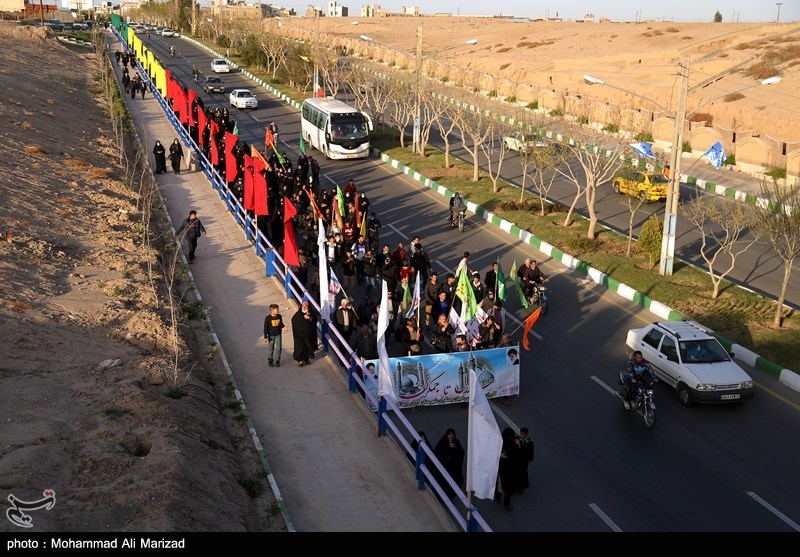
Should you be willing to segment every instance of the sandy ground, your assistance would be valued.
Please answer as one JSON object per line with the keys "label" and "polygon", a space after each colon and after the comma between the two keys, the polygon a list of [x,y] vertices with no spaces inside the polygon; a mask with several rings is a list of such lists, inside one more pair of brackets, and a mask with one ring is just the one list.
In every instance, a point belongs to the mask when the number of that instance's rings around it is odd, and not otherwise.
{"label": "sandy ground", "polygon": [[[147,252],[142,245],[135,195],[122,182],[109,125],[94,96],[92,78],[99,65],[95,55],[71,50],[30,27],[20,29],[0,24],[0,43],[3,47],[2,83],[0,113],[5,123],[0,143],[0,343],[0,495],[5,504],[9,494],[26,501],[40,499],[45,489],[55,490],[56,503],[53,509],[30,511],[35,531],[280,531],[282,525],[249,435],[228,404],[233,400],[227,378],[213,352],[207,327],[199,320],[182,325],[181,370],[189,373],[184,398],[169,398],[171,362],[165,347],[171,330],[158,294],[147,278]],[[264,488],[262,496],[251,497],[242,486],[256,482]],[[3,516],[0,520],[0,531],[22,531]],[[119,361],[112,368],[100,365],[105,360]]]}
{"label": "sandy ground", "polygon": [[[374,42],[408,53],[416,52],[416,27],[423,25],[423,55],[472,39],[479,39],[475,46],[462,46],[436,54],[433,59],[452,65],[451,73],[463,68],[474,70],[476,75],[496,77],[500,96],[516,96],[519,101],[532,102],[538,86],[635,107],[651,106],[629,95],[605,87],[585,85],[582,75],[589,74],[652,99],[674,111],[677,102],[676,65],[683,54],[690,56],[690,88],[723,72],[723,78],[690,94],[688,98],[688,110],[692,111],[708,100],[754,83],[756,79],[740,72],[766,60],[778,70],[782,83],[745,90],[739,100],[717,100],[700,111],[713,115],[713,125],[765,135],[788,142],[800,142],[800,111],[797,107],[800,84],[800,24],[704,23],[627,23],[523,22],[463,17],[320,18],[320,32],[356,39],[362,34],[372,38]],[[313,30],[313,20],[298,18],[295,26]],[[360,21],[359,26],[350,26],[349,21]]]}

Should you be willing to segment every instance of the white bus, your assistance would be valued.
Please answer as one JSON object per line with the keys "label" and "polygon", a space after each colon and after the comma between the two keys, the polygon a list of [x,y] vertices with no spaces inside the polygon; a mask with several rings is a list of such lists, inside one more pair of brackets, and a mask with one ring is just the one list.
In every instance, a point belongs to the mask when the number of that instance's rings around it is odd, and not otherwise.
{"label": "white bus", "polygon": [[369,156],[369,133],[373,128],[372,122],[367,114],[341,101],[328,97],[306,99],[302,104],[301,119],[301,133],[305,143],[319,150],[328,158],[333,159],[362,158]]}

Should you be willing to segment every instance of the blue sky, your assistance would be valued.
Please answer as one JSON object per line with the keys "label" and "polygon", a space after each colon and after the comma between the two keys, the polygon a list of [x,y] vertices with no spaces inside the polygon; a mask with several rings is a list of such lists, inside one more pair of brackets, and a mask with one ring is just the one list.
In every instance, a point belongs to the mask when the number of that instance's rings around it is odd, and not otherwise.
{"label": "blue sky", "polygon": [[[723,21],[730,21],[737,15],[740,22],[763,21],[775,21],[779,9],[771,0],[674,0],[658,2],[639,0],[612,0],[614,2],[593,0],[502,0],[494,3],[483,0],[438,0],[434,1],[416,0],[380,0],[374,1],[352,0],[339,0],[340,4],[349,7],[350,16],[359,16],[362,4],[378,4],[395,12],[400,12],[403,5],[418,6],[426,14],[440,12],[488,15],[512,15],[522,17],[536,17],[542,15],[557,16],[567,19],[581,19],[587,12],[599,17],[607,17],[613,20],[635,21],[639,11],[641,19],[705,22],[712,20],[718,8],[723,16]],[[800,21],[800,0],[784,0],[780,10],[780,22]],[[327,6],[327,0],[275,0],[272,4],[294,8],[301,16],[309,4]]]}

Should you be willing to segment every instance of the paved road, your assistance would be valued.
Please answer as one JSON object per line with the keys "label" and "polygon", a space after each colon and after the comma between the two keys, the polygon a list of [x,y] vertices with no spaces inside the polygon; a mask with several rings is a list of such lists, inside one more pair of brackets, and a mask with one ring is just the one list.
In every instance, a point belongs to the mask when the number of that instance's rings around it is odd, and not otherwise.
{"label": "paved road", "polygon": [[[783,280],[783,264],[766,243],[758,243],[738,258],[736,268],[726,278],[773,299],[777,299]],[[696,176],[737,190],[756,195],[761,193],[756,179],[743,173],[717,170],[700,161],[695,164],[687,158],[682,165],[682,173]],[[609,187],[599,188],[595,207],[600,223],[627,236],[630,214],[625,196],[614,194]],[[701,237],[698,231],[683,217],[679,210],[676,243],[676,256],[680,259],[706,269],[706,263],[699,254]],[[549,200],[570,206],[575,196],[575,186],[563,177],[557,176],[548,195]],[[522,183],[522,166],[518,154],[511,152],[504,159],[501,175],[503,179],[519,188]],[[636,214],[634,222],[634,238],[638,236],[645,221],[655,212],[663,222],[664,202],[644,205]],[[456,129],[450,136],[451,154],[472,165],[472,157],[464,148],[461,136]],[[706,192],[690,184],[681,183],[681,200],[684,202],[698,195],[709,196],[728,202],[735,202]],[[794,279],[789,286],[786,298],[787,305],[800,309],[800,280]],[[436,126],[431,129],[430,145],[444,151],[445,144]],[[575,209],[582,215],[588,216],[584,197],[582,195]],[[729,260],[721,257],[715,267],[719,273],[729,267]],[[487,158],[482,152],[479,157],[484,172],[488,169]],[[584,174],[578,164],[572,163],[573,171],[578,178]],[[531,190],[531,179],[526,179],[526,190],[536,196]],[[795,263],[793,275],[800,270],[800,259]],[[747,234],[741,239],[746,243],[751,236]],[[492,168],[496,169],[497,159],[495,155]],[[344,94],[342,98],[352,100],[352,96]],[[413,130],[408,127],[409,136]]]}
{"label": "paved road", "polygon": [[[515,510],[509,514],[489,500],[477,504],[494,529],[513,531],[794,531],[800,529],[800,485],[795,479],[800,460],[800,446],[794,441],[800,434],[800,394],[751,369],[759,390],[755,398],[741,405],[682,408],[670,388],[657,387],[658,427],[648,432],[638,418],[624,413],[611,392],[625,357],[625,331],[656,319],[653,315],[556,264],[490,226],[470,218],[463,235],[444,226],[446,207],[443,199],[389,167],[373,161],[323,161],[323,172],[340,184],[351,178],[366,192],[383,222],[392,224],[396,231],[384,228],[384,240],[389,244],[418,233],[436,266],[453,269],[464,248],[474,253],[470,263],[484,273],[498,254],[507,271],[512,260],[532,256],[543,259],[544,270],[552,275],[551,312],[536,324],[531,353],[523,352],[521,394],[510,406],[494,405],[501,425],[529,426],[537,443],[537,458],[532,469],[533,489],[512,501]],[[277,120],[284,140],[297,145],[300,119],[295,111],[260,94],[260,110],[236,114],[244,138],[261,141],[264,122]],[[434,441],[451,425],[466,440],[466,414],[459,406],[411,410],[406,415]],[[179,50],[201,68],[208,65],[209,55],[180,41]],[[512,300],[506,307],[518,320],[526,316]],[[226,76],[231,85],[246,84],[241,75]]]}
{"label": "paved road", "polygon": [[[156,176],[173,223],[184,220],[190,209],[197,210],[209,234],[199,241],[197,260],[189,269],[206,306],[210,308],[214,326],[273,472],[295,530],[302,532],[360,532],[364,531],[427,532],[454,531],[454,525],[429,491],[417,492],[413,471],[405,456],[389,438],[376,436],[376,423],[356,395],[349,393],[342,370],[320,351],[311,365],[299,369],[292,359],[293,342],[291,332],[283,334],[283,352],[281,368],[267,368],[262,330],[269,303],[278,303],[288,328],[298,305],[287,301],[280,280],[264,278],[264,264],[202,172],[187,172],[185,167],[180,176],[170,173]],[[166,146],[177,135],[158,104],[149,94],[146,100],[127,100],[145,150],[159,137]],[[161,59],[170,60],[165,49]]]}

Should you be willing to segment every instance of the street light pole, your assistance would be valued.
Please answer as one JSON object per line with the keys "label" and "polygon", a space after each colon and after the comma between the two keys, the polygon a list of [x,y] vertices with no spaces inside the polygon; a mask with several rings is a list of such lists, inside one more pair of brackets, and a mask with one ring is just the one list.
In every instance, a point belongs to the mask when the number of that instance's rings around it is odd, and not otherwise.
{"label": "street light pole", "polygon": [[659,274],[669,276],[673,274],[673,265],[675,254],[675,246],[677,222],[677,213],[680,194],[680,170],[683,140],[683,132],[686,116],[686,105],[688,92],[689,56],[684,54],[679,65],[679,73],[680,85],[677,109],[675,115],[672,148],[670,155],[670,163],[669,184],[665,206],[661,255],[659,266]]}
{"label": "street light pole", "polygon": [[417,31],[416,58],[416,63],[415,68],[416,72],[415,89],[415,105],[413,133],[413,152],[423,154],[419,152],[421,147],[421,86],[422,64],[423,60],[422,55],[422,47],[423,41],[422,37],[423,29],[421,24]]}

